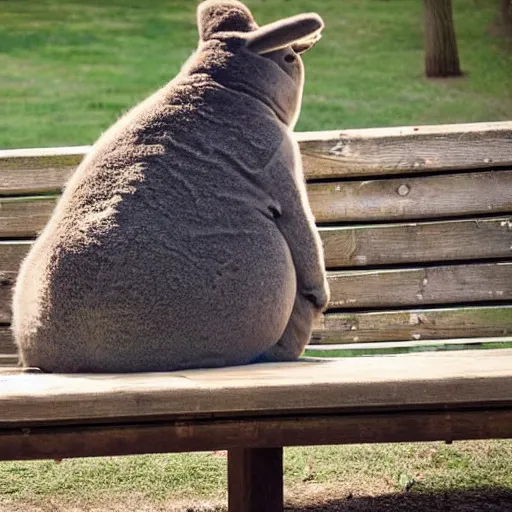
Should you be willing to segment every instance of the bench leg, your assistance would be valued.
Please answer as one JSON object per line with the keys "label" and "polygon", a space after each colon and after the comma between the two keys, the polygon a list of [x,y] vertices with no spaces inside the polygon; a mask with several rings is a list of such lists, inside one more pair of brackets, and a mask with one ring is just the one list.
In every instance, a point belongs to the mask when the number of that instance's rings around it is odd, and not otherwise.
{"label": "bench leg", "polygon": [[228,450],[228,512],[283,512],[283,448],[278,448],[257,448],[252,449],[238,448]]}

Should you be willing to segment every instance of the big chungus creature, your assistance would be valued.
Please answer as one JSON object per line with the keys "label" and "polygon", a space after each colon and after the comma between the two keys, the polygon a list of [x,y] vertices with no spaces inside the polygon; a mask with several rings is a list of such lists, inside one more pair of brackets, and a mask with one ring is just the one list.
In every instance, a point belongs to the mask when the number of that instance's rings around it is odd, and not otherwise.
{"label": "big chungus creature", "polygon": [[292,134],[300,109],[305,74],[300,54],[316,44],[324,24],[317,14],[302,14],[259,27],[246,6],[234,0],[208,0],[198,5],[199,44],[176,78],[126,114],[101,136],[68,182],[50,220],[21,266],[13,298],[13,331],[22,364],[51,372],[146,372],[247,364],[256,361],[284,361],[297,359],[310,339],[314,319],[324,310],[330,297],[323,262],[323,251],[307,198],[299,152]]}

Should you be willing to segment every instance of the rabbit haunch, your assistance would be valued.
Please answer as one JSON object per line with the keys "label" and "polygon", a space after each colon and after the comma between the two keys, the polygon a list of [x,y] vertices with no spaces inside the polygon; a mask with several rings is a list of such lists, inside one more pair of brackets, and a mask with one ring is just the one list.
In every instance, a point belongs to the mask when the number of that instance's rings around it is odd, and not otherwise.
{"label": "rabbit haunch", "polygon": [[198,5],[199,46],[176,78],[124,116],[99,139],[70,180],[50,220],[23,263],[19,274],[13,300],[13,331],[23,364],[52,372],[113,372],[158,371],[243,364],[254,362],[297,359],[309,339],[313,321],[327,305],[329,293],[325,278],[322,249],[306,196],[298,148],[291,135],[300,107],[303,84],[303,68],[300,55],[317,41],[323,24],[317,15],[299,15],[259,28],[246,7],[237,1],[208,1]]}

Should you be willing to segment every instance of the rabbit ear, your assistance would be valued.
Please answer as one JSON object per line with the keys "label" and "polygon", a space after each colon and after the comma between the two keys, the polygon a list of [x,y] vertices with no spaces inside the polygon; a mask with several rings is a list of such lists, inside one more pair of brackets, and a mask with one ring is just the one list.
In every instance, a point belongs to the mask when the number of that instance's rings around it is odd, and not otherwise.
{"label": "rabbit ear", "polygon": [[205,42],[219,32],[247,32],[257,29],[258,27],[253,18],[251,13],[242,3],[235,0],[207,0],[198,5],[197,11],[197,21],[200,39]]}
{"label": "rabbit ear", "polygon": [[308,50],[319,38],[319,33],[322,29],[324,25],[322,19],[316,13],[309,13],[291,17],[266,25],[250,33],[247,38],[247,48],[256,53],[263,54],[278,50],[294,44],[294,43],[304,45]]}
{"label": "rabbit ear", "polygon": [[292,48],[296,54],[300,54],[304,53],[313,47],[322,37],[320,32],[316,32],[316,33],[309,37],[305,38],[298,42],[292,44]]}

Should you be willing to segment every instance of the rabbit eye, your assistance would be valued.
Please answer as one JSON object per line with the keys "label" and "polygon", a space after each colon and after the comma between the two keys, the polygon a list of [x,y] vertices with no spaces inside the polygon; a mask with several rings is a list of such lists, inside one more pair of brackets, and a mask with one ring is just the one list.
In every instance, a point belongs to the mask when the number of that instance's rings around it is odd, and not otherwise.
{"label": "rabbit eye", "polygon": [[284,58],[285,62],[289,63],[294,62],[296,58],[295,55],[291,54],[286,54]]}

